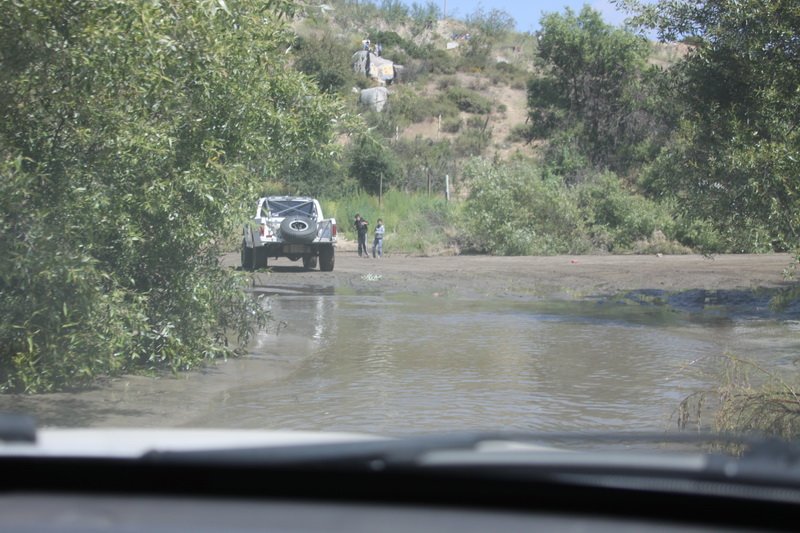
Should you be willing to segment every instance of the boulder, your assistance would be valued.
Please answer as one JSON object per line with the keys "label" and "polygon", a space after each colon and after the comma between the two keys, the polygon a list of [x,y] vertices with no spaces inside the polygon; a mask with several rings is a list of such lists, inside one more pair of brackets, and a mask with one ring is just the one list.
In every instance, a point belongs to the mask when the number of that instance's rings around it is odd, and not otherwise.
{"label": "boulder", "polygon": [[377,112],[381,112],[384,108],[388,99],[388,90],[384,87],[375,87],[362,90],[359,95],[359,104],[368,107]]}

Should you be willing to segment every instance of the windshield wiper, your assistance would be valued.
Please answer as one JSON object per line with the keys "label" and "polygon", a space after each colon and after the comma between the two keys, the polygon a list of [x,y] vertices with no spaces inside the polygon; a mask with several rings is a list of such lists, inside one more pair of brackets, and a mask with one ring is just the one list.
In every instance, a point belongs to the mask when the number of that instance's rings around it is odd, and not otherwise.
{"label": "windshield wiper", "polygon": [[329,468],[365,468],[369,470],[381,470],[385,465],[400,466],[416,465],[421,454],[429,451],[451,449],[469,449],[482,440],[481,434],[465,433],[450,434],[398,439],[385,439],[317,444],[309,444],[286,446],[274,446],[193,451],[153,451],[146,454],[143,459],[158,462],[203,462],[229,464],[256,464],[260,466],[275,466],[291,468],[301,466],[317,466]]}
{"label": "windshield wiper", "polygon": [[[686,472],[701,472],[728,479],[735,476],[762,477],[789,479],[796,484],[800,479],[800,448],[792,443],[780,440],[738,435],[694,433],[552,433],[460,432],[439,435],[340,443],[180,452],[154,451],[144,456],[149,461],[225,463],[293,468],[298,467],[378,471],[395,468],[415,468],[531,466],[558,469],[568,468],[584,470],[592,466],[598,471],[640,468],[655,470],[677,469]],[[664,446],[712,446],[716,449],[735,448],[742,453],[739,457],[719,452],[713,453],[701,449],[691,453],[669,453],[676,450]]]}

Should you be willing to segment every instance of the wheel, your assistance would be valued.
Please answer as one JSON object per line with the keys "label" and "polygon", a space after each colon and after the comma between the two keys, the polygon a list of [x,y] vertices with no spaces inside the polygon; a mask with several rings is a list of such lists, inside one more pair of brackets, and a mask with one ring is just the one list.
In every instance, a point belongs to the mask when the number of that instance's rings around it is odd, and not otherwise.
{"label": "wheel", "polygon": [[280,228],[285,242],[291,242],[306,243],[311,242],[316,238],[317,230],[317,223],[312,219],[305,216],[287,216],[282,222]]}
{"label": "wheel", "polygon": [[311,255],[313,256],[303,256],[303,267],[308,270],[317,268],[317,256]]}
{"label": "wheel", "polygon": [[319,265],[321,271],[334,271],[335,254],[333,245],[321,247],[319,253]]}
{"label": "wheel", "polygon": [[260,269],[264,269],[268,267],[268,251],[266,247],[258,247],[253,250],[253,262],[252,262],[254,270]]}
{"label": "wheel", "polygon": [[247,246],[245,241],[243,240],[242,244],[241,257],[241,268],[248,271],[253,270],[253,249],[248,247]]}

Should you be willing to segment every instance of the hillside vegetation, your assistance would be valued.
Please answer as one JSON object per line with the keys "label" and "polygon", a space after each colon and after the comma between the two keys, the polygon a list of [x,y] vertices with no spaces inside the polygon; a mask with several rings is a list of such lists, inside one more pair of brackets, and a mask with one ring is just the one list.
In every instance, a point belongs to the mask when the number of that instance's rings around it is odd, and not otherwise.
{"label": "hillside vegetation", "polygon": [[[743,86],[736,94],[716,93],[731,88],[720,83],[736,71],[721,61],[739,62],[748,49],[727,48],[728,59],[720,55],[718,67],[701,68],[711,51],[698,36],[684,35],[686,42],[651,42],[634,33],[607,25],[593,9],[544,14],[537,35],[514,32],[514,21],[502,11],[478,11],[460,20],[442,19],[436,4],[408,6],[392,0],[376,3],[340,0],[320,6],[308,6],[292,23],[298,37],[293,51],[297,67],[340,98],[361,123],[341,138],[342,156],[307,186],[286,188],[335,200],[362,192],[377,195],[380,181],[385,191],[442,196],[447,176],[455,199],[460,201],[456,237],[446,239],[455,250],[502,254],[595,253],[763,252],[792,249],[797,245],[797,182],[789,169],[795,167],[788,150],[797,148],[797,134],[788,122],[762,125],[770,134],[745,126],[755,118]],[[349,58],[367,38],[382,45],[383,56],[404,66],[398,80],[389,86],[388,104],[380,114],[357,104],[357,91],[379,83],[349,69]],[[786,79],[752,76],[750,89],[757,91],[763,85],[782,84],[782,91],[790,90],[797,68],[786,65]],[[555,224],[533,208],[548,197],[572,215]],[[713,109],[730,111],[725,131],[699,131]],[[638,20],[665,28],[679,20],[657,20],[650,10]],[[743,146],[730,154],[738,139],[762,139],[771,145]],[[764,98],[771,117],[778,100]],[[766,169],[774,174],[767,179],[757,177]],[[705,180],[704,169],[714,174],[714,181]],[[755,160],[765,164],[756,173]],[[766,160],[771,149],[776,159]]]}

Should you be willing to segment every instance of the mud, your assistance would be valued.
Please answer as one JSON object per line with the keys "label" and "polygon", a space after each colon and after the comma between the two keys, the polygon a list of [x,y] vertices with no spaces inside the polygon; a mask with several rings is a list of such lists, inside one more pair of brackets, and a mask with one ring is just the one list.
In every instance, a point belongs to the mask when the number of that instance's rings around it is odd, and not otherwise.
{"label": "mud", "polygon": [[[257,273],[255,286],[302,286],[307,288],[364,291],[376,290],[394,292],[429,293],[433,296],[448,294],[499,296],[532,295],[548,298],[568,299],[615,295],[622,292],[651,290],[673,292],[696,290],[705,291],[732,291],[787,288],[797,284],[785,277],[784,272],[793,262],[789,254],[751,255],[720,255],[709,257],[699,255],[653,256],[629,255],[521,257],[463,256],[419,257],[390,254],[381,259],[361,258],[346,246],[337,252],[335,272],[303,271],[300,264],[283,259],[271,263],[269,272]],[[222,261],[233,269],[239,262],[238,254],[229,254]]]}

